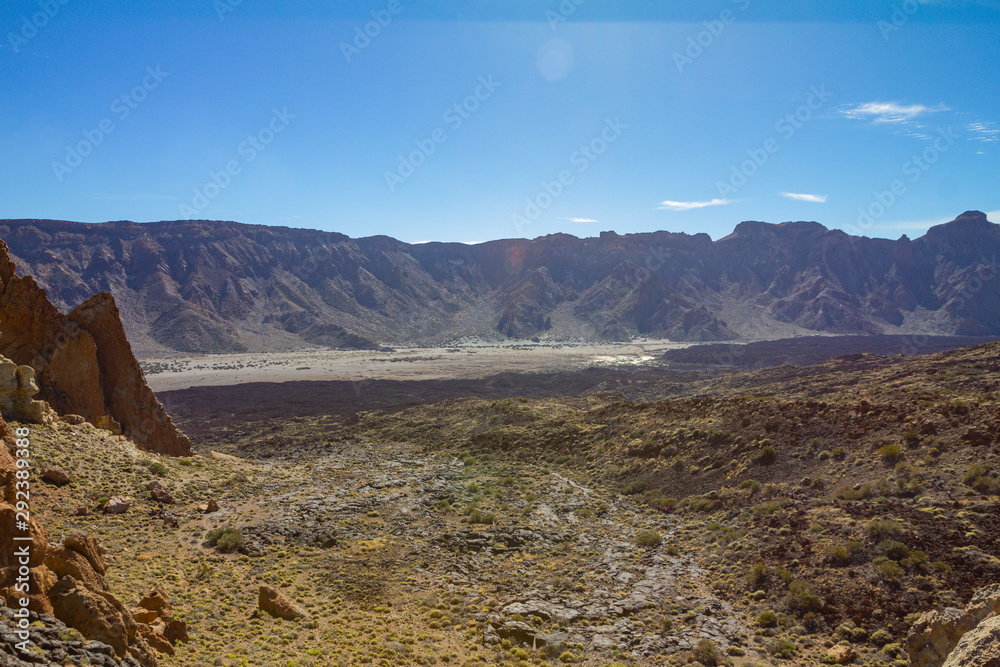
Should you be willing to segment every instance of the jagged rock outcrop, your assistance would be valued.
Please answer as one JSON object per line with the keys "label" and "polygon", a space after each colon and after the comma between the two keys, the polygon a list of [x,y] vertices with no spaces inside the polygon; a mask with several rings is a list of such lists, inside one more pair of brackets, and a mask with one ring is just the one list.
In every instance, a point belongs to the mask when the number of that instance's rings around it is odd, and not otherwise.
{"label": "jagged rock outcrop", "polygon": [[313,344],[367,349],[379,344],[445,343],[464,336],[620,340],[641,335],[703,341],[818,331],[843,334],[916,332],[937,335],[1000,335],[1000,228],[978,211],[970,211],[914,240],[854,237],[814,222],[741,222],[730,235],[714,241],[707,235],[660,232],[580,238],[560,233],[532,239],[505,239],[470,245],[458,243],[408,244],[383,236],[352,239],[338,233],[213,221],[116,222],[89,224],[47,220],[0,220],[0,236],[8,241],[23,271],[34,275],[56,305],[67,311],[94,293],[106,289],[115,295],[131,345],[142,351],[228,352],[285,349]]}
{"label": "jagged rock outcrop", "polygon": [[9,259],[7,246],[0,241],[0,353],[17,364],[31,366],[35,371],[42,396],[56,412],[63,414],[69,412],[80,414],[93,424],[105,413],[100,382],[100,375],[93,338],[54,307],[31,276],[20,278],[15,274],[15,266]]}
{"label": "jagged rock outcrop", "polygon": [[1000,617],[994,616],[985,620],[974,629],[963,636],[956,647],[949,655],[942,667],[1000,667]]}
{"label": "jagged rock outcrop", "polygon": [[186,456],[192,453],[190,442],[176,427],[148,385],[126,337],[118,309],[111,294],[107,292],[100,292],[70,311],[69,319],[90,334],[95,340],[105,406],[108,412],[120,425],[124,435],[143,448],[169,456]]}
{"label": "jagged rock outcrop", "polygon": [[4,241],[0,241],[0,353],[17,364],[31,366],[35,371],[41,396],[58,414],[79,414],[95,426],[121,432],[143,448],[166,455],[185,456],[192,454],[190,441],[176,427],[147,384],[126,337],[114,299],[108,292],[99,293],[78,306],[67,316],[57,310],[31,276],[18,277]]}
{"label": "jagged rock outcrop", "polygon": [[[978,590],[964,610],[949,607],[942,611],[934,610],[923,614],[912,627],[907,638],[907,647],[911,667],[993,667],[995,663],[989,662],[988,657],[992,651],[996,661],[995,649],[999,643],[996,620],[1000,615],[1000,583]],[[993,621],[980,632],[976,632],[985,619]],[[959,656],[953,653],[961,642],[962,646]],[[984,662],[979,659],[983,656],[988,656]]]}

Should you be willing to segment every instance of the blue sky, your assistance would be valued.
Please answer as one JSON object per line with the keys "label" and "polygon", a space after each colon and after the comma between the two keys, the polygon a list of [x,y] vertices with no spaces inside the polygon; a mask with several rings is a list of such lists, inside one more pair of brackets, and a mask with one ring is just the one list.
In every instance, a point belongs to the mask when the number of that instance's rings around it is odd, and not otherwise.
{"label": "blue sky", "polygon": [[853,2],[733,0],[628,3],[594,0],[421,3],[404,0],[340,3],[189,0],[173,3],[89,3],[78,0],[7,0],[0,12],[0,217],[154,221],[188,217],[325,229],[356,237],[383,233],[407,241],[478,241],[564,232],[580,236],[662,230],[725,236],[742,220],[810,220],[869,237],[914,236],[971,208],[1000,217],[1000,1]]}

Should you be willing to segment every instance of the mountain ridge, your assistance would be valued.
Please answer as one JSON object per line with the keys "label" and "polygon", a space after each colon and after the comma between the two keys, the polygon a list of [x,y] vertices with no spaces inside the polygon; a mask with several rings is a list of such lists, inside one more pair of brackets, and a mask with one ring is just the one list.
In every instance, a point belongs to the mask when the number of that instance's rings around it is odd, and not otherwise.
{"label": "mountain ridge", "polygon": [[814,333],[1000,335],[1000,281],[996,281],[1000,228],[979,211],[969,211],[913,240],[855,237],[815,222],[741,222],[725,237],[659,231],[620,235],[611,231],[587,239],[559,233],[532,239],[502,239],[473,245],[443,242],[409,244],[381,234],[353,239],[337,232],[227,222],[185,221],[83,223],[36,219],[0,220],[0,232],[22,272],[32,274],[56,306],[66,312],[98,290],[114,294],[128,335],[138,351],[230,352],[316,346],[372,348],[384,345],[439,344],[464,337],[624,340],[639,336],[694,341],[718,341]]}

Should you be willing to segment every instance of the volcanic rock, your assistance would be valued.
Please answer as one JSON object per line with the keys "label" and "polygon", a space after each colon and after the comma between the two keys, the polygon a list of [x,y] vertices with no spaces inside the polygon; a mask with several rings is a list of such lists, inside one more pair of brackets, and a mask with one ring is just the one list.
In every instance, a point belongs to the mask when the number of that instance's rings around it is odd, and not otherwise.
{"label": "volcanic rock", "polygon": [[59,469],[53,469],[46,469],[42,474],[42,478],[52,483],[60,486],[69,483],[71,478],[66,472]]}
{"label": "volcanic rock", "polygon": [[131,506],[131,498],[116,495],[111,497],[104,506],[104,512],[111,514],[125,514]]}
{"label": "volcanic rock", "polygon": [[831,664],[847,664],[852,662],[856,659],[856,654],[852,647],[845,645],[838,645],[831,648],[827,652],[827,661]]}
{"label": "volcanic rock", "polygon": [[293,620],[306,617],[306,612],[282,592],[275,588],[265,585],[261,585],[259,589],[258,605],[259,609],[275,617],[289,620]]}
{"label": "volcanic rock", "polygon": [[965,634],[943,664],[943,667],[1000,667],[1000,616],[993,616],[980,623],[976,628]]}
{"label": "volcanic rock", "polygon": [[39,393],[39,388],[36,382],[34,369],[26,365],[19,366],[7,358],[0,356],[0,412],[5,418],[25,422],[39,423],[49,421],[54,413],[45,401],[34,400],[32,397]]}
{"label": "volcanic rock", "polygon": [[[128,650],[130,626],[125,621],[121,612],[113,602],[104,596],[80,584],[71,576],[65,576],[49,591],[56,617],[68,625],[77,629],[85,636],[105,643],[111,646],[118,657],[125,657]],[[136,629],[133,620],[131,627],[133,637]]]}
{"label": "volcanic rock", "polygon": [[76,307],[69,315],[69,319],[88,332],[97,344],[97,357],[101,373],[101,380],[107,411],[120,425],[121,432],[141,447],[162,454],[173,456],[188,456],[192,454],[191,443],[175,426],[147,384],[125,334],[118,309],[110,293],[100,292]]}
{"label": "volcanic rock", "polygon": [[[175,426],[148,386],[126,338],[114,299],[108,292],[99,293],[78,306],[67,316],[57,310],[31,276],[17,277],[6,244],[0,241],[0,329],[5,333],[0,339],[0,353],[19,366],[30,366],[36,373],[41,396],[57,413],[79,415],[100,428],[123,433],[139,445],[154,452],[177,456],[192,455],[190,442]],[[19,370],[19,380],[30,390],[30,373]]]}
{"label": "volcanic rock", "polygon": [[169,492],[161,488],[153,488],[150,492],[151,497],[154,501],[165,504],[174,504],[175,500]]}

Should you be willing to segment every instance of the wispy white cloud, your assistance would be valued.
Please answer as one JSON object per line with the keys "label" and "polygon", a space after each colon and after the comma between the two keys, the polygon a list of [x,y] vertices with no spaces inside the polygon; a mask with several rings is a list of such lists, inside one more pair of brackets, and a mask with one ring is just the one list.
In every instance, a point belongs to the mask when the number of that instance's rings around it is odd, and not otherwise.
{"label": "wispy white cloud", "polygon": [[852,119],[869,120],[874,123],[904,124],[926,115],[951,110],[946,106],[942,104],[932,107],[921,104],[904,105],[896,102],[887,102],[875,101],[844,107],[840,110],[843,115]]}
{"label": "wispy white cloud", "polygon": [[795,200],[816,203],[826,203],[828,196],[826,195],[821,195],[802,193],[781,192],[781,195],[787,198]]}
{"label": "wispy white cloud", "polygon": [[713,206],[726,205],[732,203],[732,200],[715,198],[707,201],[673,201],[667,200],[660,203],[659,209],[664,210],[683,211]]}
{"label": "wispy white cloud", "polygon": [[998,129],[997,124],[991,121],[988,122],[978,121],[967,124],[966,129],[973,135],[972,139],[987,143],[997,143],[1000,139],[1000,129]]}
{"label": "wispy white cloud", "polygon": [[569,221],[575,223],[595,223],[599,221],[595,219],[576,217],[561,217],[560,219]]}

